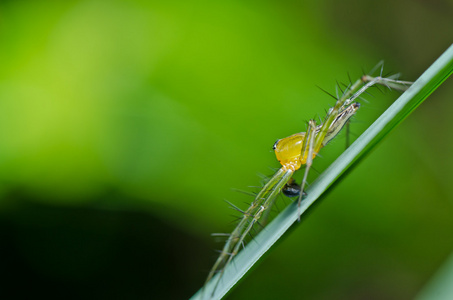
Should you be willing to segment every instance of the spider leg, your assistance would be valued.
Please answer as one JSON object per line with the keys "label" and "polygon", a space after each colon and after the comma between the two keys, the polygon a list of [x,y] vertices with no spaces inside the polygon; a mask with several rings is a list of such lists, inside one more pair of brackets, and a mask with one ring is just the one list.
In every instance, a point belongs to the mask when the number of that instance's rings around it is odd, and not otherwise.
{"label": "spider leg", "polygon": [[345,146],[346,150],[350,145],[350,140],[349,136],[350,130],[350,122],[348,122],[350,121],[346,122],[345,126],[346,142],[346,148]]}
{"label": "spider leg", "polygon": [[307,177],[310,169],[312,165],[314,148],[314,143],[316,132],[316,124],[314,120],[310,120],[309,125],[304,143],[302,150],[302,154],[301,159],[306,160],[305,164],[306,164],[303,180],[302,180],[300,193],[298,199],[298,221],[300,221],[301,211],[301,205],[302,197],[304,193],[304,189],[307,181]]}

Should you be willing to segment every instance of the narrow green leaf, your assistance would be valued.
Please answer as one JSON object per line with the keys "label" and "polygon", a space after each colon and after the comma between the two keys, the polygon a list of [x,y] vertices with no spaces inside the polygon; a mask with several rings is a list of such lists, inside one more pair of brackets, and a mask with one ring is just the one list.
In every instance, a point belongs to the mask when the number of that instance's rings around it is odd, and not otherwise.
{"label": "narrow green leaf", "polygon": [[449,300],[453,299],[453,285],[451,284],[453,281],[453,253],[447,260],[437,272],[434,276],[417,296],[415,299],[418,300],[428,300],[432,299],[439,300]]}
{"label": "narrow green leaf", "polygon": [[[432,64],[408,90],[403,94],[331,165],[315,181],[307,192],[307,196],[301,204],[302,214],[349,168],[356,163],[401,122],[416,108],[444,81],[453,73],[453,46],[452,44],[439,59]],[[203,290],[198,291],[191,299],[220,299],[236,284],[253,265],[291,226],[298,218],[296,203],[292,203],[283,211],[252,241],[235,258],[226,268],[212,298],[210,298],[219,276],[213,277]]]}

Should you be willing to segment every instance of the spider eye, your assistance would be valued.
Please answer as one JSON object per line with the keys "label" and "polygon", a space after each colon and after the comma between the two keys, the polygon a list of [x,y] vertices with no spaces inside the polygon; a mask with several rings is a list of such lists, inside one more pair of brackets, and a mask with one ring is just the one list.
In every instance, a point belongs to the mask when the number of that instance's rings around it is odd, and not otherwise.
{"label": "spider eye", "polygon": [[274,151],[276,149],[278,142],[279,144],[280,139],[278,139],[274,144],[272,148],[273,148]]}

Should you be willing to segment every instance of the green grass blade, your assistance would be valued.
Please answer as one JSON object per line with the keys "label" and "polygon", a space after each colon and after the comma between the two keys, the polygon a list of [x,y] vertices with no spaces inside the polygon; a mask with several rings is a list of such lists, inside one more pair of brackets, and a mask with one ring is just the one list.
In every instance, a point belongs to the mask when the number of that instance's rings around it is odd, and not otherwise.
{"label": "green grass blade", "polygon": [[[302,214],[349,168],[356,163],[416,108],[444,81],[453,73],[453,46],[452,44],[438,60],[433,63],[407,91],[403,94],[331,165],[316,180],[310,187],[308,194],[301,204]],[[222,278],[215,291],[213,298],[209,298],[214,288],[217,277],[216,275],[205,287],[204,295],[205,299],[220,299],[235,285],[258,260],[293,224],[298,219],[297,206],[295,202],[283,211],[252,241],[235,258],[226,268]],[[201,290],[190,299],[202,299],[203,294]]]}
{"label": "green grass blade", "polygon": [[453,299],[453,285],[451,284],[453,281],[453,252],[445,263],[441,267],[430,281],[422,290],[415,299],[418,300],[428,300],[432,299],[441,300],[449,300]]}

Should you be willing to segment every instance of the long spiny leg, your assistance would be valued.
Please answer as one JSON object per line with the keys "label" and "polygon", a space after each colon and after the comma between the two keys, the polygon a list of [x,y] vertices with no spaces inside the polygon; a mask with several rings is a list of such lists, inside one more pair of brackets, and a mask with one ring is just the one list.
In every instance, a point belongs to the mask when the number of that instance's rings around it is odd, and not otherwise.
{"label": "long spiny leg", "polygon": [[259,219],[264,210],[264,206],[260,206],[256,211],[249,223],[239,237],[237,235],[237,239],[231,253],[229,253],[224,257],[228,257],[227,261],[226,261],[224,266],[220,271],[220,276],[217,281],[211,293],[211,297],[214,297],[214,295],[216,291],[222,277],[224,273],[226,267],[233,259],[237,254],[239,251],[241,245],[243,245],[244,240],[248,233],[250,232],[254,225]]}
{"label": "long spiny leg", "polygon": [[300,221],[301,211],[301,203],[304,190],[306,184],[309,171],[312,164],[313,157],[314,143],[316,131],[316,124],[314,120],[310,120],[308,129],[302,150],[301,157],[302,161],[306,158],[306,165],[303,179],[302,181],[300,193],[298,199],[298,221]]}
{"label": "long spiny leg", "polygon": [[277,172],[265,185],[258,194],[247,210],[243,214],[241,219],[236,227],[230,235],[214,265],[210,271],[206,280],[205,285],[211,280],[218,271],[220,273],[213,289],[212,288],[211,296],[214,294],[227,266],[238,252],[243,243],[244,240],[256,222],[257,223],[263,212],[263,206],[265,211],[272,204],[274,199],[280,192],[282,188],[291,177],[294,171],[281,168]]}
{"label": "long spiny leg", "polygon": [[240,248],[240,245],[246,236],[250,231],[253,228],[254,224],[258,223],[259,219],[261,218],[262,214],[269,210],[273,203],[275,199],[281,191],[283,187],[289,180],[291,178],[294,171],[290,170],[287,170],[284,175],[280,178],[279,182],[273,187],[269,194],[267,198],[262,204],[255,212],[251,219],[249,225],[245,229],[242,235],[239,239],[238,242],[234,248],[231,255],[228,260],[227,264],[231,261],[238,252]]}
{"label": "long spiny leg", "polygon": [[275,203],[277,199],[277,197],[275,197],[272,202],[271,204],[270,202],[269,208],[265,210],[261,218],[261,221],[258,223],[261,224],[262,226],[266,226],[269,219],[270,214]]}
{"label": "long spiny leg", "polygon": [[350,121],[346,122],[345,128],[346,140],[346,148],[345,146],[346,150],[350,145],[350,140],[349,136],[350,132]]}
{"label": "long spiny leg", "polygon": [[351,97],[349,101],[354,101],[354,99],[361,95],[364,92],[370,87],[376,84],[380,84],[392,89],[403,91],[405,91],[413,82],[397,80],[392,78],[393,77],[388,77],[388,78],[380,76],[376,77],[373,77],[369,75],[364,75],[361,79],[365,84],[352,96]]}

